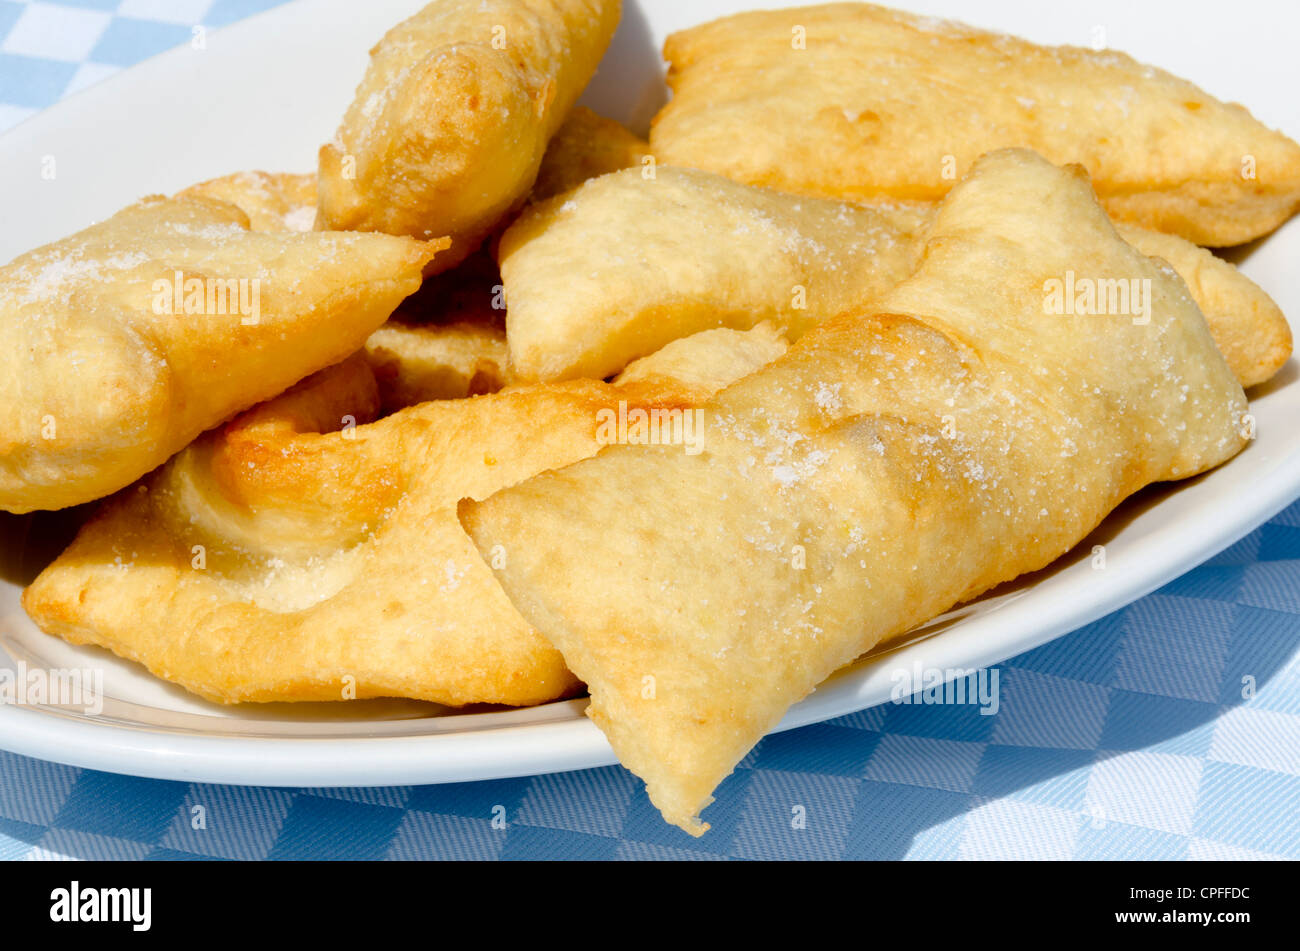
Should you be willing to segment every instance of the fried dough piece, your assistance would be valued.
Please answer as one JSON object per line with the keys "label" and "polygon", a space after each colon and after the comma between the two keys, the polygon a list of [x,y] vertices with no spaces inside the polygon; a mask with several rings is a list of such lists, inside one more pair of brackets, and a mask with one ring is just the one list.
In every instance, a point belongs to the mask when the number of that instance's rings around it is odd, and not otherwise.
{"label": "fried dough piece", "polygon": [[[618,387],[595,381],[513,388],[491,396],[421,403],[373,423],[380,397],[363,355],[357,355],[197,440],[145,480],[108,501],[67,550],[25,591],[22,604],[41,628],[75,643],[101,645],[208,699],[221,702],[323,700],[397,695],[455,705],[475,703],[534,704],[572,694],[579,686],[559,654],[517,614],[456,520],[455,505],[465,494],[481,497],[536,473],[590,456],[599,450],[601,416],[627,406],[679,412],[761,364],[722,358],[727,374],[678,384],[665,377]],[[703,345],[716,358],[717,343]]]}
{"label": "fried dough piece", "polygon": [[[933,208],[923,203],[865,206],[807,198],[741,185],[716,174],[661,166],[651,181],[632,169],[590,181],[575,192],[527,210],[501,239],[501,273],[511,305],[507,318],[512,365],[522,379],[543,380],[614,374],[639,356],[656,351],[676,337],[719,325],[744,328],[766,319],[792,340],[816,323],[880,297],[913,271]],[[1276,303],[1232,265],[1180,238],[1124,225],[1120,234],[1145,254],[1165,258],[1186,281],[1240,382],[1249,387],[1270,378],[1290,357],[1292,332]]]}
{"label": "fried dough piece", "polygon": [[[501,279],[492,256],[484,250],[454,269],[433,277],[366,341],[365,352],[379,388],[380,408],[384,414],[428,400],[461,398],[494,392],[504,386],[507,361],[503,315],[491,303]],[[242,172],[194,185],[177,196],[203,196],[228,201],[249,215],[251,230],[270,232],[311,232],[315,214],[315,176]],[[576,136],[567,146],[575,163],[580,161]],[[604,125],[593,126],[598,137]]]}
{"label": "fried dough piece", "polygon": [[266,232],[308,232],[313,230],[316,213],[316,180],[314,175],[251,171],[231,174],[192,186],[180,192],[176,197],[201,197],[218,199],[236,205],[248,216],[250,230]]}
{"label": "fried dough piece", "polygon": [[[501,278],[491,255],[481,251],[453,270],[433,277],[366,341],[364,349],[379,388],[380,408],[384,414],[428,400],[461,398],[495,392],[504,385],[507,360],[503,317],[490,304]],[[251,230],[271,232],[311,232],[315,214],[315,176],[243,172],[195,185],[181,192],[178,197],[196,195],[216,198],[235,204],[249,216]]]}
{"label": "fried dough piece", "polygon": [[739,14],[672,35],[664,46],[674,97],[655,120],[649,141],[661,161],[719,172],[740,181],[811,195],[847,199],[935,200],[947,192],[982,153],[1013,145],[1034,148],[1055,162],[1080,162],[1091,172],[1095,189],[1112,216],[1210,246],[1238,245],[1273,231],[1300,207],[1300,145],[1256,120],[1241,106],[1221,103],[1190,83],[1113,51],[1042,47],[1014,38],[866,4],[844,3]]}
{"label": "fried dough piece", "polygon": [[484,248],[453,269],[427,279],[418,292],[406,301],[385,325],[372,334],[364,349],[379,386],[382,410],[387,413],[428,400],[461,398],[495,392],[509,382],[503,287],[494,257]]}
{"label": "fried dough piece", "polygon": [[[638,164],[649,151],[648,145],[617,122],[602,117],[584,107],[576,107],[549,144],[530,198],[535,201],[568,191],[589,179]],[[481,249],[453,269],[430,277],[417,295],[405,304],[396,319],[409,320],[412,324],[443,323],[469,323],[494,325],[504,340],[504,293],[499,268],[489,240]]]}
{"label": "fried dough piece", "polygon": [[381,407],[386,414],[427,400],[462,398],[496,392],[505,386],[508,362],[505,330],[498,325],[476,322],[445,324],[415,324],[391,320],[371,335],[365,346],[365,355],[379,386]]}
{"label": "fried dough piece", "polygon": [[616,121],[602,117],[586,107],[577,106],[570,114],[551,141],[543,159],[531,196],[534,201],[541,201],[571,190],[587,180],[624,169],[639,166],[650,152],[649,144]]}
{"label": "fried dough piece", "polygon": [[[593,459],[536,477],[481,501],[462,501],[460,518],[480,551],[504,553],[497,575],[514,604],[555,645],[592,693],[590,713],[668,821],[696,835],[713,790],[752,746],[828,675],[876,645],[1000,583],[1045,566],[1077,544],[1124,498],[1150,482],[1186,478],[1220,464],[1242,450],[1246,401],[1184,285],[1172,272],[1119,239],[1078,166],[1062,169],[1027,151],[1008,150],[984,157],[940,208],[918,272],[869,308],[833,319],[810,331],[780,359],[705,403],[704,451],[693,456],[659,447],[614,446]],[[1149,288],[1150,318],[1052,312],[1046,288],[1072,271],[1091,280],[1132,279]]]}
{"label": "fried dough piece", "polygon": [[621,15],[619,0],[437,0],[388,32],[371,51],[370,65],[334,141],[319,150],[319,226],[329,229],[375,231],[414,236],[452,235],[453,250],[436,262],[435,269],[446,269],[468,256],[508,212],[524,200],[535,179],[547,144],[597,67]]}
{"label": "fried dough piece", "polygon": [[0,358],[0,509],[16,512],[66,507],[106,496],[154,468],[205,430],[353,352],[419,284],[421,270],[446,243],[364,234],[266,234],[248,231],[248,217],[234,205],[210,198],[147,198],[81,233],[23,255],[0,270],[0,328],[5,336]]}
{"label": "fried dough piece", "polygon": [[1293,347],[1292,331],[1282,311],[1269,295],[1232,264],[1182,238],[1123,223],[1116,225],[1119,235],[1145,255],[1165,260],[1184,281],[1206,319],[1217,346],[1243,387],[1250,388],[1271,379],[1290,358]]}
{"label": "fried dough piece", "polygon": [[868,207],[792,196],[737,184],[723,177],[687,169],[660,167],[652,181],[643,178],[640,169],[629,169],[589,181],[579,189],[526,210],[501,238],[499,257],[508,303],[507,322],[511,364],[519,379],[530,381],[609,376],[680,337],[717,326],[744,330],[766,320],[793,339],[818,320],[890,289],[912,271],[925,214],[906,208]]}
{"label": "fried dough piece", "polygon": [[762,322],[747,332],[723,328],[704,331],[672,342],[653,354],[635,361],[613,380],[616,385],[660,381],[675,381],[679,383],[701,385],[718,378],[740,379],[775,360],[786,352],[790,344],[769,322]]}

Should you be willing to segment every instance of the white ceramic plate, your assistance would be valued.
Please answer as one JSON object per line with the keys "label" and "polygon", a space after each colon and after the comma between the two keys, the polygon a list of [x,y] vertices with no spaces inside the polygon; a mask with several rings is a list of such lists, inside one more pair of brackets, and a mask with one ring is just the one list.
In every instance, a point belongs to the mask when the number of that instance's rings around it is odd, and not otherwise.
{"label": "white ceramic plate", "polygon": [[[98,715],[46,706],[0,705],[0,748],[111,772],[197,781],[285,785],[380,785],[484,779],[604,765],[615,759],[578,700],[529,710],[457,712],[406,701],[224,708],[204,703],[99,649],[71,647],[38,631],[18,607],[19,583],[55,552],[73,523],[67,515],[0,518],[0,667],[103,668],[105,697]],[[383,31],[421,6],[424,0],[302,0],[210,34],[203,49],[183,47],[133,68],[32,118],[0,139],[0,179],[4,184],[0,261],[83,227],[145,194],[169,191],[239,169],[310,170],[318,144],[330,137],[364,67],[367,48]],[[1191,483],[1149,491],[1125,505],[1073,554],[1049,569],[938,619],[900,645],[846,668],[790,712],[781,730],[859,710],[888,699],[898,667],[961,669],[993,664],[1078,628],[1175,578],[1257,527],[1300,494],[1300,384],[1294,363],[1253,397],[1259,439],[1237,460]],[[1054,43],[1088,44],[1101,40],[1192,79],[1219,97],[1247,102],[1260,118],[1300,138],[1294,51],[1296,9],[1273,2],[1238,2],[1227,19],[1218,3],[1097,2],[1072,12],[1042,3],[912,0],[913,8]],[[667,32],[728,12],[786,3],[756,0],[625,0],[624,24],[584,101],[643,130],[663,98],[658,51]],[[1290,312],[1300,314],[1300,289],[1292,279],[1300,251],[1300,221],[1255,247],[1234,252],[1234,258]],[[1096,544],[1106,545],[1106,568],[1095,571],[1090,553]],[[52,182],[40,174],[50,155],[58,173]]]}

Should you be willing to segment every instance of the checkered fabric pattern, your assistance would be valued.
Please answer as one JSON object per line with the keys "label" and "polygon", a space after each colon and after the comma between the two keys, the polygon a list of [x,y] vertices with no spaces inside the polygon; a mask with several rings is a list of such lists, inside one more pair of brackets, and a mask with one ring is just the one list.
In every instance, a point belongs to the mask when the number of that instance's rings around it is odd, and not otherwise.
{"label": "checkered fabric pattern", "polygon": [[215,28],[280,4],[285,0],[0,0],[0,132],[10,127],[43,108],[122,69],[193,39],[195,28]]}
{"label": "checkered fabric pattern", "polygon": [[[997,858],[1172,859],[1300,858],[1300,508],[1299,503],[1229,550],[1128,608],[1001,666],[998,714],[984,717],[976,705],[888,705],[765,739],[723,785],[707,815],[714,829],[698,841],[661,822],[635,778],[618,767],[484,783],[367,789],[268,789],[187,784],[116,776],[0,753],[0,858],[445,859]],[[217,26],[277,4],[272,0],[0,0],[0,129],[121,68],[189,39],[195,25]]]}

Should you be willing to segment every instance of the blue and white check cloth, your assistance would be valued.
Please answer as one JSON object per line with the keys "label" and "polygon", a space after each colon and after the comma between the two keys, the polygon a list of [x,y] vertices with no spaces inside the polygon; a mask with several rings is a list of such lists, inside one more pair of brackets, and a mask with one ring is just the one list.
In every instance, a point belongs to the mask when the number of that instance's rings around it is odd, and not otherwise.
{"label": "blue and white check cloth", "polygon": [[[982,717],[977,706],[888,705],[765,739],[722,786],[707,814],[713,830],[698,841],[662,822],[634,777],[618,768],[469,784],[349,790],[222,787],[121,777],[0,753],[0,858],[454,859],[539,858],[982,858],[1173,859],[1300,858],[1300,503],[1210,562],[1118,613],[1001,665],[998,715]],[[218,26],[275,5],[277,0],[0,0],[0,130],[110,73],[191,38],[194,25]]]}

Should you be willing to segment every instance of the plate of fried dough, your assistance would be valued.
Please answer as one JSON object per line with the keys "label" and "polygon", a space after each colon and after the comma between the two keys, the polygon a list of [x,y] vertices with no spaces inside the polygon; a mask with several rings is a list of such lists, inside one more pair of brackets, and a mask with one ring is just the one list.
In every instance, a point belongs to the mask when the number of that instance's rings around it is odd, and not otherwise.
{"label": "plate of fried dough", "polygon": [[888,702],[903,670],[955,677],[1063,636],[1166,583],[1240,538],[1300,496],[1300,387],[1291,358],[1300,183],[1300,115],[1278,75],[1289,31],[1246,11],[1225,27],[1210,4],[1179,5],[1176,32],[1157,8],[1103,2],[1078,15],[1017,3],[923,3],[924,14],[856,3],[795,7],[752,0],[300,0],[204,36],[75,96],[0,137],[6,208],[0,267],[0,685],[41,672],[94,690],[0,704],[0,748],[92,768],[159,778],[274,785],[353,786],[485,779],[623,763],[670,824],[704,835],[714,790],[764,735]]}

